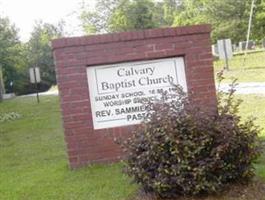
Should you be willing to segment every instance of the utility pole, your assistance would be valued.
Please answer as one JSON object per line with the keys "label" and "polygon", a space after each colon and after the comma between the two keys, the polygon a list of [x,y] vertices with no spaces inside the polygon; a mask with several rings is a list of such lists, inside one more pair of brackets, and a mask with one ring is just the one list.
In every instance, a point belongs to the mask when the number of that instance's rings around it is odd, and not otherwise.
{"label": "utility pole", "polygon": [[40,103],[39,96],[39,89],[38,84],[39,84],[37,80],[36,67],[34,67],[33,70],[34,75],[34,79],[36,91],[37,102]]}
{"label": "utility pole", "polygon": [[37,102],[40,103],[39,92],[39,84],[41,81],[40,74],[40,70],[38,66],[39,62],[39,41],[37,40],[35,44],[33,49],[34,51],[33,56],[34,54],[34,58],[35,64],[33,67],[29,68],[30,80],[31,83],[35,85],[35,90],[36,94]]}
{"label": "utility pole", "polygon": [[248,26],[247,37],[246,45],[245,50],[243,64],[243,68],[245,65],[245,64],[247,53],[249,42],[251,30],[252,21],[254,8],[255,6],[255,0],[252,0],[250,15],[249,20]]}
{"label": "utility pole", "polygon": [[3,96],[5,92],[4,86],[3,75],[2,71],[2,67],[0,64],[0,101],[4,100],[3,99]]}

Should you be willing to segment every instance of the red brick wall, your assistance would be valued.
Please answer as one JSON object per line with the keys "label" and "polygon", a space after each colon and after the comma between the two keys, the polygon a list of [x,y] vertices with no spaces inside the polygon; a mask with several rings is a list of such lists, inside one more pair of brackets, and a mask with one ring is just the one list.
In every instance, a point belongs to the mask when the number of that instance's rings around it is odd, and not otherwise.
{"label": "red brick wall", "polygon": [[86,67],[96,65],[135,61],[184,56],[188,90],[190,95],[196,103],[216,108],[216,98],[213,71],[213,61],[211,51],[210,33],[211,29],[209,25],[198,25],[196,26],[143,30],[143,31],[128,32],[81,37],[65,38],[59,39],[52,41],[52,45],[54,53],[62,113],[64,125],[65,139],[67,146],[70,167],[75,168],[93,162],[104,162],[115,161],[122,155],[119,147],[113,142],[114,138],[122,136],[127,137],[132,127],[113,128],[97,130],[93,130],[93,126],[89,96],[89,91],[87,83]]}

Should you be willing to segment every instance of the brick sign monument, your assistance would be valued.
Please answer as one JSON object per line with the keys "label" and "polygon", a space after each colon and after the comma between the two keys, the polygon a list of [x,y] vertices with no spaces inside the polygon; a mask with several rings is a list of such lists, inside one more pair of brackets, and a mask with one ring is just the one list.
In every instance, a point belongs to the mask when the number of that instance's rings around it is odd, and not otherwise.
{"label": "brick sign monument", "polygon": [[199,25],[187,27],[167,28],[89,36],[57,39],[52,42],[55,60],[60,99],[64,125],[65,138],[67,145],[70,166],[74,168],[91,163],[116,161],[122,156],[122,152],[118,145],[114,143],[114,138],[127,138],[135,125],[140,123],[145,115],[145,109],[142,103],[143,99],[154,101],[160,97],[162,92],[167,91],[173,100],[175,95],[172,89],[172,84],[180,84],[188,94],[192,102],[207,108],[216,108],[216,97],[214,81],[210,36],[211,29],[209,25]]}

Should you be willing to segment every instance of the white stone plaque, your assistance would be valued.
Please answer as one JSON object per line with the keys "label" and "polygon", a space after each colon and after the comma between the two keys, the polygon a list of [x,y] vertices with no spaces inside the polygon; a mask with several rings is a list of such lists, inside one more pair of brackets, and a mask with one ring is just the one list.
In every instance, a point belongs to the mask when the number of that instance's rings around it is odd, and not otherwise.
{"label": "white stone plaque", "polygon": [[90,100],[91,104],[94,129],[111,128],[115,127],[132,125],[141,123],[141,122],[145,116],[145,108],[142,103],[143,99],[147,99],[153,101],[160,99],[162,92],[167,91],[174,98],[173,84],[180,84],[186,92],[187,90],[184,60],[181,56],[177,58],[173,58],[138,62],[130,62],[126,63],[97,66],[92,66],[87,68],[87,72]]}

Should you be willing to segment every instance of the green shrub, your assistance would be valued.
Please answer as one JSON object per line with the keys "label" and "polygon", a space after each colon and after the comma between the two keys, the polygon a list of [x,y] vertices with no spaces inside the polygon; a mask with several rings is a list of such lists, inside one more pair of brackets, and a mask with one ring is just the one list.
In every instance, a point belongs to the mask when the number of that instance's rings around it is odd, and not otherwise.
{"label": "green shrub", "polygon": [[253,162],[256,160],[260,153],[257,135],[260,129],[254,125],[252,119],[242,122],[240,116],[237,115],[239,103],[241,102],[234,99],[234,83],[228,95],[221,94],[222,98],[218,98],[218,112],[213,113],[199,108],[191,104],[183,91],[179,87],[175,87],[178,98],[170,102],[165,101],[167,94],[164,95],[161,102],[157,103],[148,103],[146,106],[150,109],[147,119],[134,131],[132,135],[127,141],[123,143],[123,147],[127,154],[126,165],[126,172],[133,177],[134,181],[142,186],[144,191],[154,193],[162,197],[174,197],[178,195],[192,195],[207,194],[222,191],[225,185],[241,180],[249,180],[254,175]]}

